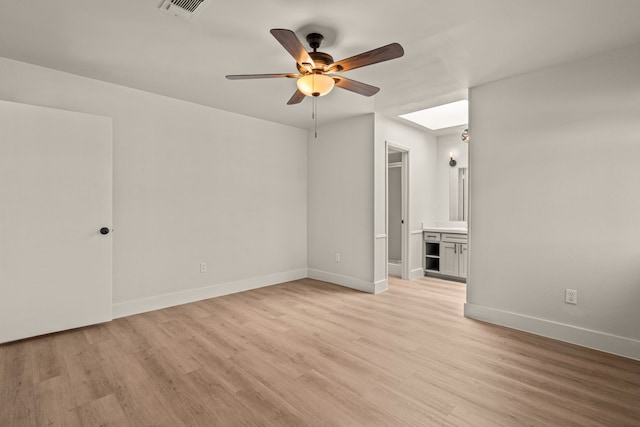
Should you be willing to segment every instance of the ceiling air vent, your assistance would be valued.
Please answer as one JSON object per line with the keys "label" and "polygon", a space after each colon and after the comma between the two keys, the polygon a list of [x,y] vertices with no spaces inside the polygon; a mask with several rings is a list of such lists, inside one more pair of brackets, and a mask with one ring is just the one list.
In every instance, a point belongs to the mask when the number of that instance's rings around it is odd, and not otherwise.
{"label": "ceiling air vent", "polygon": [[194,15],[203,2],[205,0],[162,0],[162,1],[159,7],[161,10],[165,10],[172,13],[177,16],[180,16],[188,18]]}

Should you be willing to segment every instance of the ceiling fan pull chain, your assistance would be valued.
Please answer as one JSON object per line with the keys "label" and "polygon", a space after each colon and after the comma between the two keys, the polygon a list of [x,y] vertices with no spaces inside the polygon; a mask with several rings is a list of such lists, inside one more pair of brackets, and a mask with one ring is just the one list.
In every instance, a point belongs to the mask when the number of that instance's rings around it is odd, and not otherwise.
{"label": "ceiling fan pull chain", "polygon": [[318,97],[317,96],[313,96],[313,108],[314,128],[314,138],[317,139],[317,101]]}

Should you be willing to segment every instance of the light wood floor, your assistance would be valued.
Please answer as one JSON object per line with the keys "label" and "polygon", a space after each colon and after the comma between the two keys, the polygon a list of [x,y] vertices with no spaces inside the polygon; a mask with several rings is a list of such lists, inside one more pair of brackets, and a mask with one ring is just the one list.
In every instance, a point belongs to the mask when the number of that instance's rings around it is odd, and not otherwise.
{"label": "light wood floor", "polygon": [[634,361],[463,318],[464,284],[425,278],[410,283],[392,278],[389,292],[371,295],[308,279],[115,320],[104,324],[17,342],[0,346],[0,426],[83,426],[98,425],[229,426],[240,425],[307,426],[429,426],[433,425],[496,426],[546,425],[555,426],[640,426],[640,362]]}

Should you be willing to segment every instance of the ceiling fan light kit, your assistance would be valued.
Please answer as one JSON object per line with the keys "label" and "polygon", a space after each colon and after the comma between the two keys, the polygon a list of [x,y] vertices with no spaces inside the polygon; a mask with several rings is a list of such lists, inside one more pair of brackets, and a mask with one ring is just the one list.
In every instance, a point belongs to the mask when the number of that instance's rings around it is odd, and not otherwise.
{"label": "ceiling fan light kit", "polygon": [[305,96],[323,96],[329,93],[333,88],[335,84],[334,79],[326,75],[317,73],[313,73],[300,77],[297,81],[297,87]]}

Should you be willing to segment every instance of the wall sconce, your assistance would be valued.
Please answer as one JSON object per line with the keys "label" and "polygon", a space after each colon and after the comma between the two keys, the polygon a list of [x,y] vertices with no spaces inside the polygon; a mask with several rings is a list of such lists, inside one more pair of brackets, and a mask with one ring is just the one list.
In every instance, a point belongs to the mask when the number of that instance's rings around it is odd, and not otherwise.
{"label": "wall sconce", "polygon": [[469,136],[468,129],[464,129],[461,136],[462,141],[466,143],[468,142],[470,138]]}
{"label": "wall sconce", "polygon": [[450,152],[450,157],[449,164],[451,167],[455,167],[457,163],[455,159],[453,157],[453,152]]}

